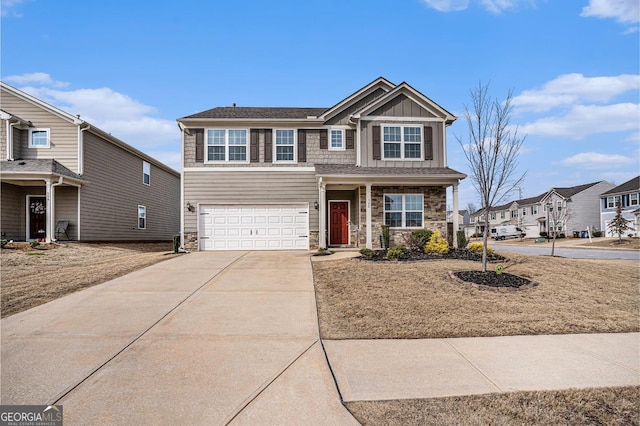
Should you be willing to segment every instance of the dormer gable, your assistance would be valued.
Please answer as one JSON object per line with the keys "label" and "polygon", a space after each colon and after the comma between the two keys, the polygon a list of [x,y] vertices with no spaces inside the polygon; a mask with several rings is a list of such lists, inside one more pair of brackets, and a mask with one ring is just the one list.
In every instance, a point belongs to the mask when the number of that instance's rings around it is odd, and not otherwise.
{"label": "dormer gable", "polygon": [[348,116],[365,107],[393,89],[396,86],[383,77],[379,77],[339,102],[319,115],[318,118],[329,124],[334,124],[341,121],[342,116]]}

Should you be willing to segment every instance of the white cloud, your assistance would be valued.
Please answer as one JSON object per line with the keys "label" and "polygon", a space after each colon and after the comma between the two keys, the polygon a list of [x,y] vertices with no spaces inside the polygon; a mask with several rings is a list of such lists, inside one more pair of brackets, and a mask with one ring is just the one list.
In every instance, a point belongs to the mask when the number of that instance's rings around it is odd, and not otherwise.
{"label": "white cloud", "polygon": [[21,17],[20,13],[16,13],[12,10],[13,6],[17,5],[24,2],[26,0],[3,0],[1,6],[0,11],[1,9],[1,16],[9,16],[10,13],[15,16]]}
{"label": "white cloud", "polygon": [[626,165],[631,163],[635,160],[626,156],[615,154],[607,154],[592,152],[585,152],[583,153],[579,153],[567,158],[563,159],[560,163],[567,166],[577,167],[591,169],[610,169]]}
{"label": "white cloud", "polygon": [[513,105],[521,111],[544,112],[556,107],[568,106],[584,102],[597,102],[601,103],[608,102],[615,97],[630,91],[640,91],[640,75],[623,74],[616,76],[592,77],[590,78],[578,73],[573,73],[559,76],[543,85],[541,89],[526,90],[519,95],[513,98]]}
{"label": "white cloud", "polygon": [[441,12],[452,12],[464,10],[468,8],[470,4],[474,1],[479,4],[491,13],[498,14],[506,10],[514,8],[522,3],[531,3],[535,0],[423,0],[429,7]]}
{"label": "white cloud", "polygon": [[640,2],[637,0],[590,0],[589,5],[584,7],[580,16],[589,17],[603,18],[605,19],[612,18],[621,23],[627,24],[640,22]]}
{"label": "white cloud", "polygon": [[80,114],[82,119],[150,155],[160,160],[167,159],[167,164],[178,170],[180,166],[180,154],[179,131],[174,121],[155,116],[156,109],[110,88],[65,89],[63,83],[55,81],[47,73],[32,73],[18,76],[11,76],[11,81],[17,83],[31,83],[32,85],[19,88],[22,90],[73,115]]}
{"label": "white cloud", "polygon": [[578,105],[570,109],[566,114],[562,115],[544,118],[521,126],[520,131],[524,134],[557,137],[566,137],[578,140],[592,134],[616,132],[633,130],[637,131],[639,127],[640,105],[631,103],[622,103],[605,106],[593,105]]}

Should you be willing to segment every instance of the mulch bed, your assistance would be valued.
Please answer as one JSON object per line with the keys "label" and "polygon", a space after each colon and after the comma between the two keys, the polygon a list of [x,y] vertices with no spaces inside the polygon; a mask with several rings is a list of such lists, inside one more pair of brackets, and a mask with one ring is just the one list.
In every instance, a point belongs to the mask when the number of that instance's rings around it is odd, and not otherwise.
{"label": "mulch bed", "polygon": [[[482,261],[482,253],[473,252],[466,249],[450,249],[448,253],[444,255],[434,254],[429,254],[418,251],[409,251],[404,255],[396,260],[400,261],[416,261],[427,260],[446,259],[478,261]],[[356,257],[355,259],[367,261],[374,261],[378,262],[383,261],[392,261],[397,259],[388,259],[386,256],[386,252],[382,250],[375,250],[371,256],[364,256]],[[487,256],[488,262],[503,262],[509,259],[494,252],[493,254]]]}
{"label": "mulch bed", "polygon": [[512,288],[517,289],[524,286],[528,286],[532,284],[531,280],[504,272],[499,274],[497,272],[491,271],[484,272],[472,270],[470,271],[460,271],[452,273],[455,277],[464,282],[477,284],[479,285],[497,288]]}

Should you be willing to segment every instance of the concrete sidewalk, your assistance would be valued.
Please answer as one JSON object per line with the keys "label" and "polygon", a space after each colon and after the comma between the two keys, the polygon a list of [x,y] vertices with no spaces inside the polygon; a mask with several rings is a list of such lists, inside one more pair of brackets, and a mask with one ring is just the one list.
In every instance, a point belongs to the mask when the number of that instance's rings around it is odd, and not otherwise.
{"label": "concrete sidewalk", "polygon": [[63,404],[66,424],[208,424],[359,424],[342,405],[319,341],[312,275],[308,252],[219,252],[215,253],[194,253],[167,261],[1,320],[2,337],[1,404]]}
{"label": "concrete sidewalk", "polygon": [[441,397],[517,391],[640,385],[640,333],[624,333],[620,334],[596,334],[439,339],[395,340],[346,340],[324,341],[326,351],[344,401],[384,400]]}

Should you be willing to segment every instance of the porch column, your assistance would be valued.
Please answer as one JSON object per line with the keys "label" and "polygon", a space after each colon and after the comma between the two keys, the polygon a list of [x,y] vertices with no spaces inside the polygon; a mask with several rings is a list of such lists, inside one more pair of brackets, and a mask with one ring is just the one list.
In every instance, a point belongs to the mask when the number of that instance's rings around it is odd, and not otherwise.
{"label": "porch column", "polygon": [[53,195],[51,182],[50,178],[45,180],[46,188],[46,219],[45,217],[46,225],[46,230],[45,239],[46,243],[50,243],[52,239],[52,231],[54,226],[52,223],[54,218],[53,209],[53,202],[54,204]]}
{"label": "porch column", "polygon": [[372,206],[371,199],[371,183],[366,183],[366,248],[371,249],[373,248],[372,243],[372,214],[371,210]]}
{"label": "porch column", "polygon": [[326,233],[326,184],[322,182],[322,179],[320,179],[319,186],[319,248],[327,248]]}
{"label": "porch column", "polygon": [[457,235],[458,228],[459,224],[458,203],[458,182],[453,184],[453,192],[452,190],[453,198],[453,209],[452,213],[453,221],[453,232],[454,234],[452,239],[454,248],[458,248]]}

